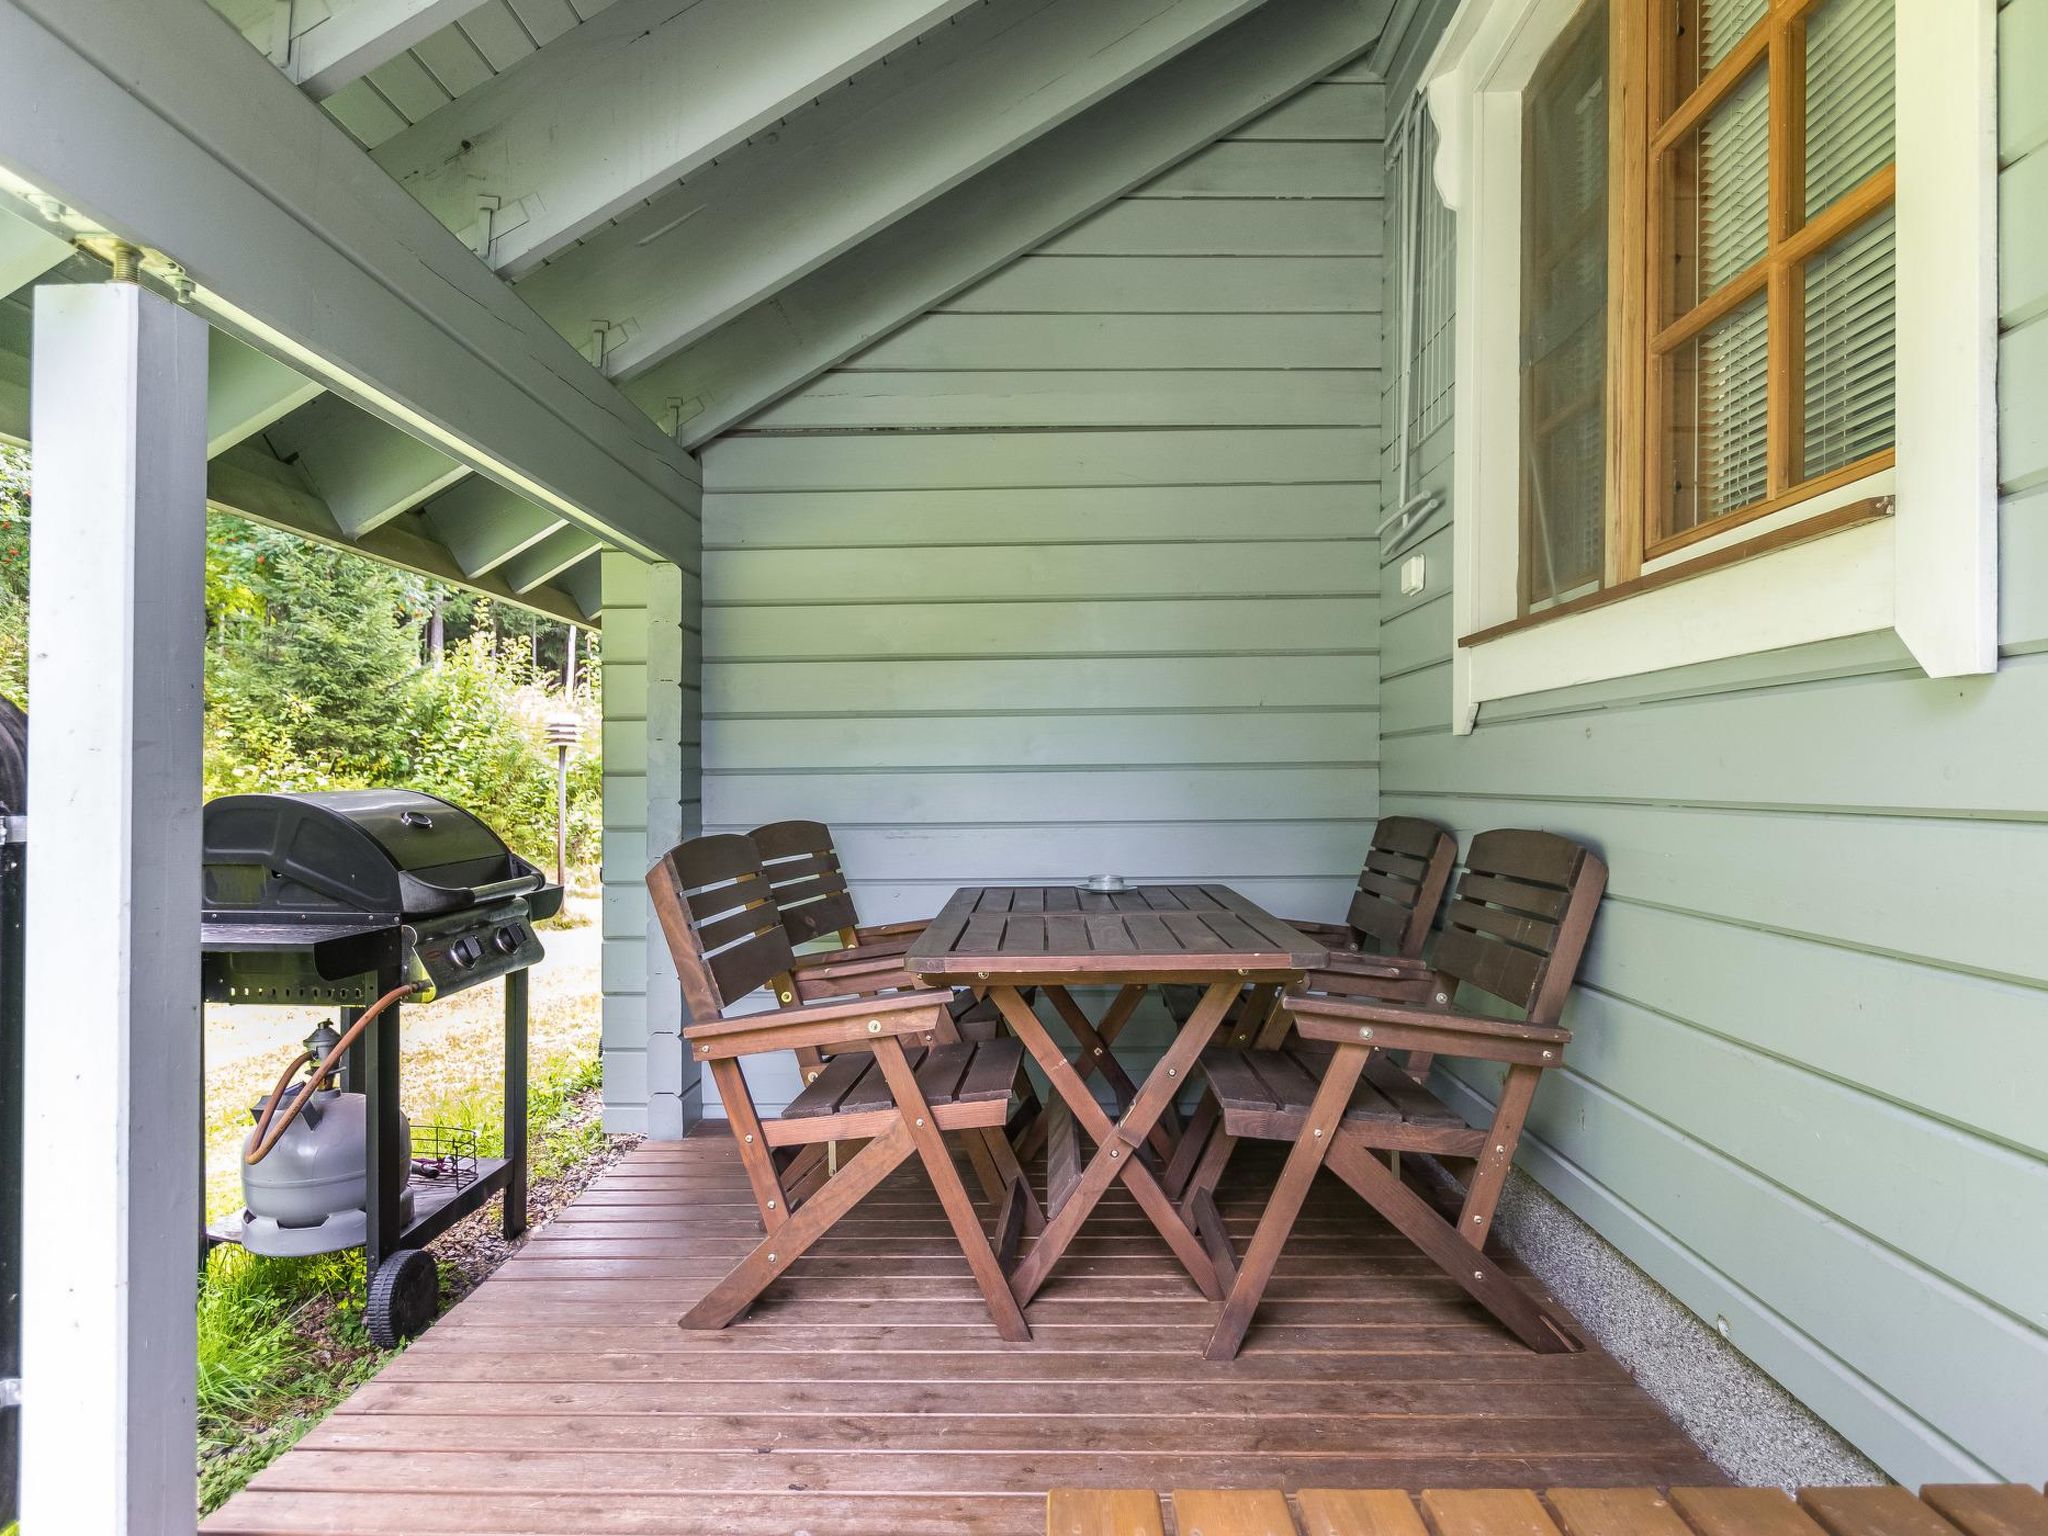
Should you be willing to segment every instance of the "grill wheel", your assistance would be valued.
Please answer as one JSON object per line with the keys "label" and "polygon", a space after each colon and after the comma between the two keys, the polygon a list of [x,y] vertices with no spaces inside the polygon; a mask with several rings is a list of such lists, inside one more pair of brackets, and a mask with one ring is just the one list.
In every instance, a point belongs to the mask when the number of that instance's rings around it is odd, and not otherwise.
{"label": "grill wheel", "polygon": [[364,1321],[372,1340],[381,1348],[393,1348],[424,1331],[437,1312],[439,1300],[438,1266],[432,1255],[424,1250],[400,1249],[389,1256],[369,1280]]}

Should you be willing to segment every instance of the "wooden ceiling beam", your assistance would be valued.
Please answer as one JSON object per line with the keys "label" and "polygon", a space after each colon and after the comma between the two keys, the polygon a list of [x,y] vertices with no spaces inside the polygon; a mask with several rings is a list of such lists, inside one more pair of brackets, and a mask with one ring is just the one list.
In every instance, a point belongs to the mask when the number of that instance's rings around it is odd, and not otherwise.
{"label": "wooden ceiling beam", "polygon": [[469,467],[333,394],[324,394],[272,426],[264,435],[270,448],[279,458],[298,464],[348,537],[358,539],[470,475]]}
{"label": "wooden ceiling beam", "polygon": [[481,5],[484,0],[329,0],[328,12],[291,38],[283,67],[285,74],[315,101],[326,99]]}
{"label": "wooden ceiling beam", "polygon": [[468,576],[481,577],[568,525],[555,516],[482,477],[472,475],[423,507],[424,520]]}
{"label": "wooden ceiling beam", "polygon": [[658,418],[671,400],[686,401],[681,437],[693,449],[1354,58],[1376,40],[1390,0],[1270,0],[1259,11],[1186,52],[795,282],[768,303],[751,308],[627,384],[627,392]]}
{"label": "wooden ceiling beam", "polygon": [[541,584],[520,593],[495,576],[472,577],[464,573],[444,546],[407,525],[395,523],[374,529],[360,538],[350,538],[321,499],[294,467],[277,460],[254,441],[236,447],[209,463],[207,494],[212,507],[445,581],[570,622],[588,625],[592,618],[575,598],[552,584]]}
{"label": "wooden ceiling beam", "polygon": [[13,211],[38,216],[37,196],[59,201],[58,228],[79,234],[98,229],[146,250],[145,272],[176,280],[209,320],[467,465],[648,559],[694,559],[701,482],[695,463],[356,146],[344,131],[200,0],[0,0],[0,184]]}
{"label": "wooden ceiling beam", "polygon": [[929,32],[978,0],[709,0],[620,0],[527,58],[376,147],[372,157],[430,211],[505,276],[519,276],[812,103],[879,59]]}
{"label": "wooden ceiling beam", "polygon": [[1256,0],[1005,0],[965,13],[921,46],[870,70],[845,90],[687,182],[655,197],[519,283],[519,294],[566,336],[587,342],[595,323],[605,324],[603,367],[613,378],[630,379],[750,309],[765,304],[794,282],[1115,93],[1258,6]]}

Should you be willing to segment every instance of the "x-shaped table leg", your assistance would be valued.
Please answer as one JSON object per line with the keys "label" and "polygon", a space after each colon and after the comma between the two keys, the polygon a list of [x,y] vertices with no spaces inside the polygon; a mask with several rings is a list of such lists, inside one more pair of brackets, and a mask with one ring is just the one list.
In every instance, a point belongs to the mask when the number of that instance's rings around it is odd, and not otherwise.
{"label": "x-shaped table leg", "polygon": [[[1110,1049],[1148,990],[1144,985],[1125,985],[1097,1023],[1092,1025],[1064,987],[1042,987],[1075,1037],[1080,1051],[1069,1061],[1083,1080],[1100,1069],[1118,1098],[1119,1114],[1126,1110],[1138,1091]],[[1018,1136],[1016,1149],[1020,1158],[1028,1159],[1044,1148],[1051,1122],[1043,1109]]]}
{"label": "x-shaped table leg", "polygon": [[1030,1052],[1097,1149],[1073,1190],[1011,1275],[1011,1288],[1021,1305],[1034,1296],[1112,1182],[1120,1178],[1195,1281],[1205,1298],[1221,1300],[1222,1291],[1215,1265],[1200,1238],[1174,1206],[1137,1154],[1238,995],[1242,982],[1233,979],[1212,985],[1119,1119],[1112,1122],[1090,1092],[1081,1071],[1069,1061],[1013,986],[993,986],[991,992],[1010,1027]]}

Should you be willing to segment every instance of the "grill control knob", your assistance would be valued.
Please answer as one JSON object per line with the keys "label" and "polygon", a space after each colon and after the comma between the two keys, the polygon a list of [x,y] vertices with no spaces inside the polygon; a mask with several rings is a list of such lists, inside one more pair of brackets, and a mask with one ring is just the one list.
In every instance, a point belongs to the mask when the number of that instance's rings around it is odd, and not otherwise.
{"label": "grill control knob", "polygon": [[500,953],[509,956],[515,954],[520,949],[525,937],[524,931],[519,925],[510,925],[498,929],[493,938],[493,943]]}
{"label": "grill control knob", "polygon": [[449,957],[460,967],[465,969],[473,967],[483,956],[483,947],[480,941],[473,937],[466,937],[456,941],[449,949]]}

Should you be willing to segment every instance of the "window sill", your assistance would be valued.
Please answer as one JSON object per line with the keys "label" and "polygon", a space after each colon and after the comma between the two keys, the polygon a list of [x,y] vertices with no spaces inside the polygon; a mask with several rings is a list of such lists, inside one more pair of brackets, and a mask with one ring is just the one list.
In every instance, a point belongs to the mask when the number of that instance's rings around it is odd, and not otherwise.
{"label": "window sill", "polygon": [[1482,629],[1457,640],[1460,647],[1473,647],[1614,604],[1767,555],[1809,541],[1889,517],[1894,511],[1894,497],[1885,494],[1855,501],[1763,535],[1721,547],[1712,552],[1565,602],[1556,606]]}

